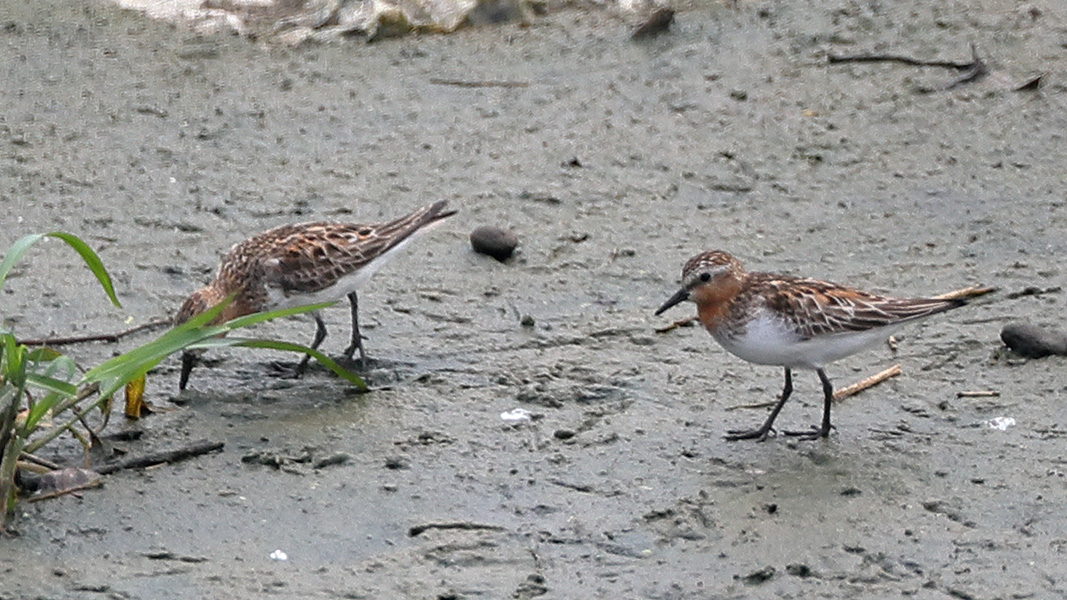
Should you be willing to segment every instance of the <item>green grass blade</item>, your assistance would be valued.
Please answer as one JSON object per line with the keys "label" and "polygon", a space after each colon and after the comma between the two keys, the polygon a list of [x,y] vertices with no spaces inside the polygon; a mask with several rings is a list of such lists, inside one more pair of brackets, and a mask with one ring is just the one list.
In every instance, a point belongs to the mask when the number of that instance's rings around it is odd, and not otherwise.
{"label": "green grass blade", "polygon": [[44,237],[44,234],[32,234],[24,237],[15,242],[8,250],[5,254],[3,259],[0,263],[0,290],[10,271],[32,245]]}
{"label": "green grass blade", "polygon": [[310,312],[330,306],[332,302],[282,309],[243,316],[218,325],[209,325],[233,299],[233,294],[227,299],[183,324],[168,331],[156,339],[99,365],[84,374],[78,386],[99,382],[101,397],[106,397],[116,392],[128,382],[144,374],[168,356],[183,350],[228,346],[242,346],[270,348],[311,354],[318,361],[344,379],[363,389],[367,386],[358,376],[344,369],[324,355],[304,346],[282,342],[225,338],[231,331],[269,320]]}
{"label": "green grass blade", "polygon": [[60,355],[47,363],[48,365],[44,371],[43,375],[50,377],[57,377],[57,375],[62,369],[62,379],[69,382],[78,370],[77,366],[73,360],[66,356]]}
{"label": "green grass blade", "polygon": [[204,327],[218,315],[233,298],[232,295],[217,305],[184,323],[172,329],[150,342],[98,365],[83,375],[82,383],[104,382],[124,372],[135,376],[141,366],[150,362],[152,367],[165,357],[181,350],[200,339],[226,332],[220,326]]}
{"label": "green grass blade", "polygon": [[33,244],[45,237],[51,237],[62,240],[75,250],[98,280],[109,298],[115,306],[121,306],[114,291],[111,278],[98,255],[80,238],[72,234],[64,232],[52,232],[45,234],[34,234],[28,235],[15,242],[4,255],[4,259],[0,263],[0,290],[10,271]]}
{"label": "green grass blade", "polygon": [[311,312],[332,306],[336,302],[326,302],[315,304],[307,305],[256,313],[233,319],[224,324],[231,330],[249,326],[257,323],[284,317]]}
{"label": "green grass blade", "polygon": [[233,345],[254,348],[263,348],[294,352],[309,354],[317,361],[332,371],[339,377],[348,381],[362,390],[368,389],[366,383],[358,376],[341,366],[324,354],[309,347],[298,344],[280,341],[256,339],[240,339]]}
{"label": "green grass blade", "polygon": [[25,366],[23,360],[26,350],[26,346],[18,345],[14,337],[8,334],[3,336],[4,354],[4,367],[2,373],[4,379],[17,387],[21,388],[25,379]]}
{"label": "green grass blade", "polygon": [[350,371],[342,367],[323,353],[303,345],[283,341],[248,338],[227,337],[207,339],[189,346],[193,349],[206,349],[222,347],[239,347],[262,348],[308,354],[340,377],[352,383],[363,390],[367,389],[365,382],[359,377]]}
{"label": "green grass blade", "polygon": [[35,430],[37,425],[44,416],[61,400],[66,396],[61,392],[56,391],[48,394],[43,398],[37,401],[29,412],[23,425],[21,435],[26,438]]}
{"label": "green grass blade", "polygon": [[111,278],[98,255],[83,241],[78,237],[72,234],[64,232],[52,232],[47,235],[64,241],[79,254],[85,263],[96,277],[115,307],[120,307],[121,305],[115,293]]}
{"label": "green grass blade", "polygon": [[45,390],[51,393],[58,393],[70,397],[74,396],[77,392],[77,386],[61,380],[38,374],[26,373],[26,385]]}
{"label": "green grass blade", "polygon": [[53,361],[63,356],[62,354],[48,347],[38,347],[30,350],[26,357],[30,361],[40,363]]}

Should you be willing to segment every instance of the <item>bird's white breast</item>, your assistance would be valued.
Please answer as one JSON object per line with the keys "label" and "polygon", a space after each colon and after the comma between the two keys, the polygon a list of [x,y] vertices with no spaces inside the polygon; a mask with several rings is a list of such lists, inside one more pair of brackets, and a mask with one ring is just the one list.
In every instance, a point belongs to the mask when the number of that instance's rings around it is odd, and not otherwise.
{"label": "bird's white breast", "polygon": [[836,333],[804,339],[798,334],[789,322],[774,315],[768,311],[759,311],[736,336],[727,335],[725,329],[711,330],[713,337],[729,352],[751,363],[806,369],[815,369],[878,344],[886,339],[897,327],[891,326],[862,331]]}

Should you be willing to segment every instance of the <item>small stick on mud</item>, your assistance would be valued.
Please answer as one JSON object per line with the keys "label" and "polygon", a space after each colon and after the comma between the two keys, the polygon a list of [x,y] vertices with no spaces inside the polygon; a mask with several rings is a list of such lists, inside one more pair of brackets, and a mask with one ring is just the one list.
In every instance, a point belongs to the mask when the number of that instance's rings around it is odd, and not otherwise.
{"label": "small stick on mud", "polygon": [[829,63],[870,62],[895,62],[913,66],[925,66],[947,68],[962,71],[975,68],[975,64],[982,62],[977,59],[975,48],[972,44],[972,61],[963,63],[959,62],[935,60],[923,60],[900,55],[880,54],[836,55],[828,52],[827,57]]}
{"label": "small stick on mud", "polygon": [[972,43],[971,48],[972,60],[968,62],[959,62],[936,60],[922,60],[900,55],[882,54],[839,55],[827,54],[828,63],[871,62],[895,62],[911,66],[934,67],[946,68],[964,72],[960,78],[944,87],[945,90],[952,89],[984,78],[989,72],[988,67],[978,56],[976,48]]}
{"label": "small stick on mud", "polygon": [[931,436],[937,434],[926,433],[913,431],[909,429],[886,429],[871,427],[867,429],[874,433],[895,437],[901,437],[905,435],[909,435],[920,436],[926,438],[930,438]]}
{"label": "small stick on mud", "polygon": [[408,533],[409,537],[415,537],[431,529],[447,529],[470,530],[479,530],[500,531],[504,530],[504,527],[493,525],[483,524],[471,522],[445,522],[441,523],[431,523],[409,527]]}
{"label": "small stick on mud", "polygon": [[1010,292],[1006,295],[1006,299],[1014,299],[1026,296],[1037,296],[1052,293],[1058,293],[1062,291],[1062,287],[1056,286],[1042,289],[1036,286],[1027,286],[1021,290]]}
{"label": "small stick on mud", "polygon": [[444,85],[465,88],[486,88],[490,87],[511,88],[522,88],[529,87],[529,82],[515,81],[479,80],[465,80],[438,78],[431,78],[429,83],[437,85]]}
{"label": "small stick on mud", "polygon": [[838,390],[834,392],[833,399],[836,402],[870,388],[902,373],[900,365],[898,364],[849,386]]}
{"label": "small stick on mud", "polygon": [[36,456],[27,452],[22,452],[19,457],[20,460],[28,463],[32,463],[46,468],[52,470],[57,470],[61,468],[58,464]]}
{"label": "small stick on mud", "polygon": [[224,448],[224,442],[218,441],[201,440],[185,447],[167,451],[154,452],[141,456],[128,458],[114,463],[101,466],[96,471],[101,474],[109,474],[126,469],[144,468],[164,463],[172,463],[218,450]]}
{"label": "small stick on mud", "polygon": [[665,326],[654,329],[656,333],[665,333],[681,327],[690,326],[699,319],[695,316],[677,320]]}
{"label": "small stick on mud", "polygon": [[980,398],[999,397],[1001,392],[994,390],[973,390],[971,391],[960,391],[956,393],[957,398]]}
{"label": "small stick on mud", "polygon": [[726,407],[724,410],[729,411],[744,409],[760,409],[772,407],[776,405],[779,401],[771,401],[755,403],[735,405]]}
{"label": "small stick on mud", "polygon": [[55,491],[29,497],[25,500],[28,502],[35,502],[50,499],[96,487],[102,486],[102,478],[97,478],[82,484],[68,488],[60,489]]}
{"label": "small stick on mud", "polygon": [[943,300],[953,300],[957,299],[978,297],[995,292],[998,289],[994,287],[972,286],[933,296],[934,299]]}
{"label": "small stick on mud", "polygon": [[59,346],[93,342],[102,342],[115,343],[125,337],[141,331],[161,328],[172,324],[172,318],[155,320],[117,333],[67,337],[45,338],[25,340],[19,340],[17,343],[28,346]]}

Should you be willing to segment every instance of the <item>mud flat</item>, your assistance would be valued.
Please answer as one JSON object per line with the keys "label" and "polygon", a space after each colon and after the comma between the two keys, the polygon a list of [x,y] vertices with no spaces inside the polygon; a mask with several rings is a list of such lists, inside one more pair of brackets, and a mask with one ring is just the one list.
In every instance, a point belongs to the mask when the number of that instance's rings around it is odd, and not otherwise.
{"label": "mud flat", "polygon": [[[89,239],[113,271],[125,308],[112,310],[73,257],[59,246],[36,250],[3,291],[3,317],[23,336],[111,331],[171,313],[211,272],[228,245],[272,225],[308,219],[381,220],[444,198],[462,211],[377,275],[360,298],[376,392],[360,396],[321,369],[296,382],[270,376],[270,354],[232,350],[195,372],[188,393],[177,397],[177,360],[166,363],[149,377],[148,399],[167,411],[111,430],[140,430],[139,440],[117,443],[133,455],[206,439],[225,441],[223,451],[173,465],[111,475],[102,488],[47,502],[21,504],[16,536],[0,539],[0,598],[536,598],[1050,598],[1067,596],[1064,357],[1025,361],[1000,352],[999,327],[1012,320],[1062,324],[1067,208],[1064,198],[1064,7],[1059,3],[777,1],[682,5],[669,32],[636,44],[627,38],[635,23],[607,12],[568,10],[535,19],[530,26],[473,27],[453,34],[284,48],[234,37],[203,37],[95,3],[1,0],[0,173],[3,248],[25,233],[63,229]],[[697,327],[654,333],[665,322],[650,313],[674,291],[685,258],[714,246],[730,251],[752,268],[798,273],[901,294],[935,294],[979,283],[1001,287],[1001,294],[906,330],[894,352],[886,347],[834,364],[829,373],[840,386],[899,362],[904,374],[839,404],[829,442],[725,443],[726,428],[760,423],[764,410],[734,407],[772,400],[781,386],[779,370],[748,365],[724,353]],[[984,78],[947,89],[961,75],[949,69],[886,63],[827,64],[827,54],[887,53],[967,62],[972,42],[990,72]],[[779,424],[796,429],[817,421],[821,396],[815,375],[802,372]],[[505,263],[471,252],[467,235],[480,224],[505,227],[519,236],[519,251]],[[307,319],[261,327],[260,334],[305,342],[314,328]],[[347,310],[327,310],[329,352],[344,348]],[[109,356],[114,346],[73,348],[86,365]],[[1047,74],[1036,90],[1013,90],[1041,72]],[[519,407],[533,414],[528,422],[500,418]],[[996,390],[998,397],[957,397],[971,390]]]}

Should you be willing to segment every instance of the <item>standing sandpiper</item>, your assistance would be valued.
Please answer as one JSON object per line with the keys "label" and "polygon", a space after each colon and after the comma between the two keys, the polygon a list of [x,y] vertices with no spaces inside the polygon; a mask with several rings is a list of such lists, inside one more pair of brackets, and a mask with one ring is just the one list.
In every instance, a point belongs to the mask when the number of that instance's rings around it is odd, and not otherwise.
{"label": "standing sandpiper", "polygon": [[956,299],[912,298],[907,299],[884,297],[828,282],[767,273],[748,273],[730,253],[711,251],[692,257],[682,271],[682,288],[656,311],[656,316],[687,299],[696,302],[699,320],[724,349],[748,362],[785,367],[785,382],[781,397],[762,426],[756,429],[727,431],[726,440],[755,439],[763,441],[773,429],[773,424],[792,391],[792,369],[815,370],[823,384],[824,406],[821,426],[805,431],[785,431],[786,435],[809,439],[826,438],[831,430],[830,417],[833,387],[823,368],[827,364],[879,344],[904,324],[964,305],[964,301]]}

